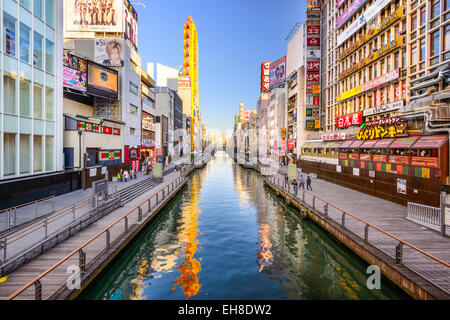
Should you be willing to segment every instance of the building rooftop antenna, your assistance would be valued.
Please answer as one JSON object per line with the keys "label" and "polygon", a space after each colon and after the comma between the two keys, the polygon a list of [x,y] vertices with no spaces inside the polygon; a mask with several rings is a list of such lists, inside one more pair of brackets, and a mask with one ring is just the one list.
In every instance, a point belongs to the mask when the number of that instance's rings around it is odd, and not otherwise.
{"label": "building rooftop antenna", "polygon": [[285,39],[286,40],[290,40],[300,27],[301,25],[298,21],[292,28],[289,33]]}

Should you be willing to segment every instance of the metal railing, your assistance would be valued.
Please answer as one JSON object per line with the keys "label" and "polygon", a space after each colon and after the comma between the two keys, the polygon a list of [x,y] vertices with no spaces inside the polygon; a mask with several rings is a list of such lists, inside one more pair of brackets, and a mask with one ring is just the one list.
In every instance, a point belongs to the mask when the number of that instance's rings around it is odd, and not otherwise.
{"label": "metal railing", "polygon": [[[348,231],[359,237],[366,244],[370,244],[389,256],[394,259],[397,265],[401,265],[422,276],[444,291],[450,294],[450,290],[448,282],[450,275],[450,264],[407,242],[402,240],[391,234],[327,201],[306,190],[301,189],[274,176],[264,178],[269,182],[286,192],[290,196],[306,206],[321,214],[323,219],[330,219]],[[447,277],[442,277],[442,272],[448,273]],[[420,259],[425,256],[425,261]]]}
{"label": "metal railing", "polygon": [[[45,288],[44,283],[51,275],[53,271],[58,271],[67,275],[66,263],[74,264],[78,266],[82,275],[86,273],[87,268],[93,264],[125,235],[133,229],[138,227],[146,218],[150,218],[159,208],[158,206],[168,198],[175,191],[187,181],[186,175],[181,174],[161,189],[150,196],[135,207],[117,219],[94,236],[35,278],[26,284],[8,297],[7,300],[11,300],[26,292],[37,300],[41,300]],[[64,289],[65,284],[61,284],[57,289],[47,293],[47,298],[59,293]],[[34,285],[34,290],[31,289]]]}
{"label": "metal railing", "polygon": [[411,219],[433,225],[433,226],[440,227],[441,225],[441,208],[433,207],[415,203],[408,202],[408,212],[407,217]]}
{"label": "metal railing", "polygon": [[[33,201],[25,203],[15,206],[0,210],[0,218],[2,214],[6,216],[7,222],[8,227],[5,229],[10,229],[16,226],[17,220],[17,209],[23,207],[34,204],[35,218],[39,217],[38,216],[38,203],[41,202],[51,199],[54,199],[54,195],[51,196],[43,198]],[[54,201],[52,201],[52,211],[55,211],[54,206]]]}

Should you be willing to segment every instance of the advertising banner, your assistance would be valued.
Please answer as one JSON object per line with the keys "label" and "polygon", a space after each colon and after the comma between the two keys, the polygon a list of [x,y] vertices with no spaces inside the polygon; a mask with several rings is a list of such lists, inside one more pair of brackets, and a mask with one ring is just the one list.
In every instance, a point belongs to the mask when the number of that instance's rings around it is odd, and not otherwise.
{"label": "advertising banner", "polygon": [[307,35],[320,35],[320,26],[307,26]]}
{"label": "advertising banner", "polygon": [[278,60],[271,64],[270,69],[270,88],[271,88],[286,81],[286,55]]}
{"label": "advertising banner", "polygon": [[123,0],[92,1],[90,0],[64,0],[64,14],[65,30],[71,32],[123,32],[122,23],[123,25]]}
{"label": "advertising banner", "polygon": [[284,156],[286,153],[286,140],[283,139],[281,142],[281,156]]}
{"label": "advertising banner", "polygon": [[136,50],[137,50],[137,38],[138,34],[137,23],[138,20],[137,13],[134,9],[130,2],[126,0],[124,2],[124,37],[125,39],[130,41]]}
{"label": "advertising banner", "polygon": [[397,178],[397,193],[406,194],[407,192],[407,188],[406,179],[403,179]]}
{"label": "advertising banner", "polygon": [[88,65],[88,75],[87,79],[88,87],[87,92],[93,94],[108,97],[114,99],[118,99],[118,75],[117,71],[103,67],[99,65],[89,62]]}
{"label": "advertising banner", "polygon": [[320,59],[321,56],[320,51],[321,50],[306,50],[306,58],[309,59]]}
{"label": "advertising banner", "polygon": [[306,120],[306,128],[309,129],[318,129],[320,128],[319,121],[320,120]]}
{"label": "advertising banner", "polygon": [[106,66],[113,67],[124,67],[124,60],[123,56],[124,52],[123,42],[118,39],[95,39],[94,44],[94,61],[99,64]]}
{"label": "advertising banner", "polygon": [[339,46],[353,34],[357,31],[368,21],[369,21],[378,14],[378,12],[384,8],[387,4],[391,2],[391,0],[378,0],[367,9],[367,10],[362,13],[360,17],[359,17],[338,36],[337,42],[337,46]]}
{"label": "advertising banner", "polygon": [[86,72],[83,72],[79,70],[72,69],[67,67],[63,67],[63,86],[66,87],[77,90],[82,91],[86,91]]}
{"label": "advertising banner", "polygon": [[307,74],[306,81],[309,82],[319,82],[320,80],[320,73],[318,72],[314,72],[311,71],[307,72]]}
{"label": "advertising banner", "polygon": [[307,64],[307,71],[320,71],[320,62],[318,61],[308,61]]}
{"label": "advertising banner", "polygon": [[288,140],[288,150],[294,150],[295,144],[295,140]]}
{"label": "advertising banner", "polygon": [[286,137],[286,128],[282,128],[280,133],[281,139],[285,139]]}
{"label": "advertising banner", "polygon": [[261,65],[261,92],[269,92],[270,90],[270,69],[271,63],[269,62],[262,62]]}
{"label": "advertising banner", "polygon": [[343,128],[348,127],[354,125],[361,125],[362,123],[362,112],[355,112],[357,113],[350,114],[343,116],[339,116],[337,119],[337,128]]}
{"label": "advertising banner", "polygon": [[362,85],[362,92],[367,91],[382,85],[399,78],[400,74],[399,68],[396,68],[388,73],[378,77],[372,80],[367,82]]}
{"label": "advertising banner", "polygon": [[337,27],[340,28],[356,11],[367,1],[365,0],[354,0],[344,11],[337,19]]}
{"label": "advertising banner", "polygon": [[178,77],[178,87],[191,87],[191,78],[189,77]]}
{"label": "advertising banner", "polygon": [[307,38],[307,46],[320,46],[320,39],[319,37],[316,37],[312,38]]}
{"label": "advertising banner", "polygon": [[339,8],[343,5],[341,4],[344,4],[346,0],[337,0],[337,8]]}
{"label": "advertising banner", "polygon": [[319,106],[320,102],[320,97],[318,96],[307,96],[306,99],[306,104],[309,105]]}
{"label": "advertising banner", "polygon": [[321,0],[307,0],[307,8],[310,9],[320,9],[321,7]]}

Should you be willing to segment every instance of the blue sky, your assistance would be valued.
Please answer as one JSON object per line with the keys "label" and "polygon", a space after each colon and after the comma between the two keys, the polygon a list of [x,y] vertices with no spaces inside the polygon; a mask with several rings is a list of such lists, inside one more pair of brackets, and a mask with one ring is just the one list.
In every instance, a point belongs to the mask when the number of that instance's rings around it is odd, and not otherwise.
{"label": "blue sky", "polygon": [[255,108],[260,88],[260,65],[262,61],[275,61],[286,54],[287,46],[286,37],[296,22],[304,23],[306,1],[290,0],[269,1],[265,0],[230,0],[226,1],[198,0],[134,0],[131,2],[140,2],[145,4],[146,8],[138,5],[134,6],[138,14],[138,48],[145,70],[147,62],[156,62],[175,67],[183,64],[183,28],[188,16],[191,15],[197,27],[199,46],[199,93],[200,109],[204,121],[208,129],[218,129],[223,131],[233,127],[234,116],[239,110],[239,102],[243,100],[245,108]]}

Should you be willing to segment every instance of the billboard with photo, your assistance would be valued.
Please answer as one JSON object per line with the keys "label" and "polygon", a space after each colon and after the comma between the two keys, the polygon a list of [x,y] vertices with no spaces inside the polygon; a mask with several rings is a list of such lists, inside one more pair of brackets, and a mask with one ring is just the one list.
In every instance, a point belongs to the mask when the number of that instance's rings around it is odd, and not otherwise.
{"label": "billboard with photo", "polygon": [[69,51],[65,50],[63,52],[63,87],[69,88],[81,91],[86,91],[86,81],[87,73],[86,75],[87,67],[87,61],[84,59],[71,54]]}
{"label": "billboard with photo", "polygon": [[137,13],[134,9],[130,2],[126,0],[124,2],[124,18],[123,16],[124,22],[124,38],[130,41],[133,46],[134,46],[135,50],[137,50],[137,46],[138,26],[137,27],[138,20]]}
{"label": "billboard with photo", "polygon": [[106,66],[113,67],[124,67],[124,49],[123,42],[119,39],[94,39],[94,61],[99,64]]}
{"label": "billboard with photo", "polygon": [[101,96],[106,97],[113,99],[118,99],[118,72],[114,70],[107,68],[89,61],[88,64],[87,90],[88,93]]}
{"label": "billboard with photo", "polygon": [[270,88],[272,88],[277,85],[284,83],[286,80],[286,56],[285,56],[270,64]]}
{"label": "billboard with photo", "polygon": [[64,0],[64,13],[65,31],[72,32],[80,32],[84,31],[89,32],[123,32],[123,0],[105,0],[101,1],[87,0]]}

